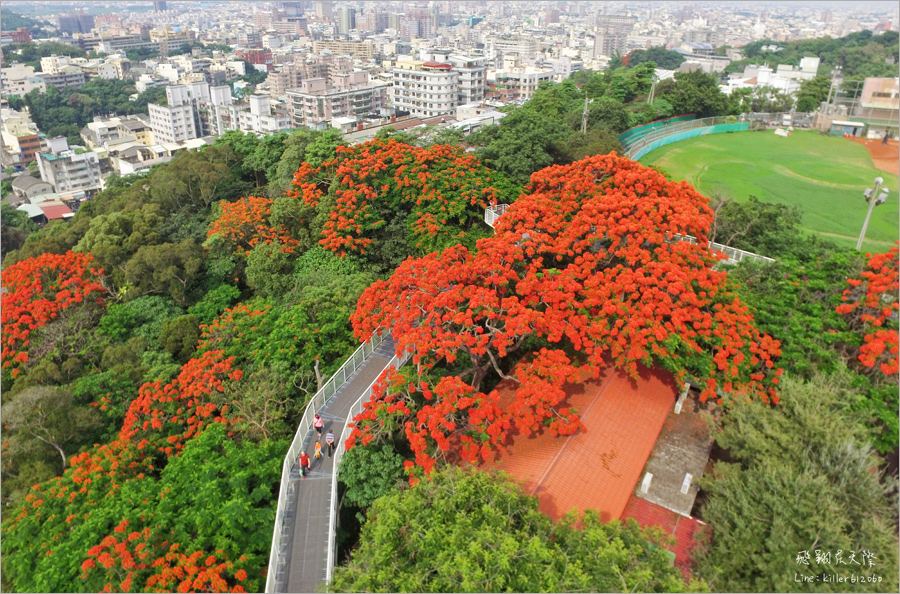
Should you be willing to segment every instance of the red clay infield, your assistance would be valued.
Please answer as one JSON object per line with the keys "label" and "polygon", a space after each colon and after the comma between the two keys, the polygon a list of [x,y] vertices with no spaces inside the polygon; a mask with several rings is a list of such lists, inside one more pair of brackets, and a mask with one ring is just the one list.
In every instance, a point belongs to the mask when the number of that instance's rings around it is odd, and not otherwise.
{"label": "red clay infield", "polygon": [[895,175],[900,175],[900,144],[896,141],[889,141],[886,145],[882,145],[882,140],[871,140],[856,138],[851,139],[851,140],[865,147],[872,159],[874,166],[879,169]]}

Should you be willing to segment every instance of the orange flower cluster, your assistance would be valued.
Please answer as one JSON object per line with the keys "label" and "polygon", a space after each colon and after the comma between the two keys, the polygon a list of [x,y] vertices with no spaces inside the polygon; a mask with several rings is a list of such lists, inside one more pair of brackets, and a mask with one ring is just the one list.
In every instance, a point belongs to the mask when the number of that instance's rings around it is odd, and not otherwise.
{"label": "orange flower cluster", "polygon": [[287,253],[291,253],[298,242],[289,236],[283,228],[271,226],[269,222],[273,200],[263,197],[248,196],[230,203],[226,202],[221,203],[222,214],[210,225],[207,236],[219,235],[234,246],[235,253],[240,253],[247,255],[256,245],[269,243],[277,241],[284,245],[281,249]]}
{"label": "orange flower cluster", "polygon": [[61,255],[48,253],[16,263],[2,272],[2,284],[8,290],[0,298],[2,332],[0,336],[2,368],[12,368],[12,376],[16,378],[22,366],[28,362],[28,348],[34,331],[48,324],[58,317],[63,310],[84,303],[94,303],[103,304],[103,269],[94,269],[92,255],[70,252]]}
{"label": "orange flower cluster", "polygon": [[[712,253],[704,246],[713,215],[707,200],[686,183],[672,183],[657,172],[614,154],[587,158],[571,165],[551,167],[533,174],[529,193],[519,198],[497,222],[495,236],[480,240],[474,253],[459,245],[402,263],[387,281],[378,281],[365,291],[352,318],[355,334],[363,341],[380,327],[391,328],[399,352],[410,351],[419,369],[427,369],[441,360],[470,362],[475,387],[491,368],[503,374],[503,359],[532,337],[548,346],[530,355],[515,369],[519,385],[513,406],[495,412],[488,395],[462,390],[460,382],[446,383],[447,391],[401,415],[417,418],[407,432],[420,468],[430,468],[425,451],[442,451],[446,435],[456,429],[485,440],[478,444],[500,447],[510,425],[527,435],[545,428],[565,435],[580,427],[576,412],[563,406],[563,383],[599,374],[610,362],[636,377],[639,363],[661,366],[674,373],[679,383],[690,377],[705,383],[701,399],[718,398],[718,392],[737,393],[777,403],[779,342],[758,332],[748,308],[722,288],[727,273],[713,269],[723,255]],[[355,432],[362,437],[386,422],[388,398],[395,393],[384,386],[372,406],[363,414]],[[452,428],[447,418],[463,409],[474,409],[476,420]],[[670,240],[676,235],[696,235],[698,244]],[[460,447],[471,458],[476,444],[473,440]],[[481,436],[489,426],[495,435]]]}
{"label": "orange flower cluster", "polygon": [[410,233],[425,247],[459,233],[451,229],[454,223],[465,224],[474,218],[478,219],[487,205],[496,203],[500,191],[493,187],[494,176],[472,156],[450,146],[415,147],[390,140],[376,140],[349,147],[339,147],[337,157],[316,168],[304,163],[295,175],[293,184],[296,188],[287,195],[302,199],[308,206],[318,207],[328,193],[334,195],[334,204],[323,229],[320,245],[342,255],[351,250],[363,254],[373,243],[371,232],[384,226],[387,213],[409,212]]}
{"label": "orange flower cluster", "polygon": [[90,548],[82,567],[82,579],[87,579],[92,571],[103,569],[109,575],[117,575],[121,580],[115,583],[107,582],[101,592],[129,592],[135,590],[145,592],[230,592],[239,593],[247,591],[238,583],[246,579],[246,571],[242,569],[235,570],[235,564],[224,556],[223,562],[199,550],[187,555],[179,551],[180,544],[172,544],[155,536],[149,526],[140,531],[131,530],[125,537],[129,522],[124,519],[113,531],[124,536],[108,535],[97,545]]}
{"label": "orange flower cluster", "polygon": [[870,331],[865,334],[858,359],[865,366],[871,368],[878,364],[881,372],[889,376],[895,376],[900,370],[900,338],[898,334],[896,317],[900,304],[898,300],[898,289],[900,285],[898,278],[898,247],[894,246],[889,252],[876,254],[867,254],[868,262],[859,279],[848,279],[848,283],[854,288],[845,290],[842,299],[843,303],[836,308],[837,313],[846,315],[855,313],[861,323]]}
{"label": "orange flower cluster", "polygon": [[206,351],[183,366],[177,378],[164,386],[160,380],[142,385],[137,398],[132,402],[126,415],[119,436],[121,441],[135,443],[139,451],[149,447],[163,452],[168,456],[172,456],[182,449],[187,441],[196,435],[207,425],[212,422],[227,424],[236,422],[227,418],[227,404],[220,409],[207,398],[214,391],[222,391],[225,380],[240,380],[243,371],[232,368],[233,357],[225,358],[223,351]]}

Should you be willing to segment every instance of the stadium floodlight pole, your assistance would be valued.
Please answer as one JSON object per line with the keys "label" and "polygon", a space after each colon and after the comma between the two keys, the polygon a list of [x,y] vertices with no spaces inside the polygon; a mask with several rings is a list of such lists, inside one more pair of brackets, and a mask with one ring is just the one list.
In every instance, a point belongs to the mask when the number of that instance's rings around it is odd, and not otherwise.
{"label": "stadium floodlight pole", "polygon": [[876,177],[874,181],[875,185],[874,190],[870,188],[866,189],[863,194],[869,204],[868,209],[856,247],[857,251],[861,249],[869,221],[873,210],[876,205],[884,203],[887,197],[889,190],[885,187],[883,192],[879,195],[883,181],[883,177]]}

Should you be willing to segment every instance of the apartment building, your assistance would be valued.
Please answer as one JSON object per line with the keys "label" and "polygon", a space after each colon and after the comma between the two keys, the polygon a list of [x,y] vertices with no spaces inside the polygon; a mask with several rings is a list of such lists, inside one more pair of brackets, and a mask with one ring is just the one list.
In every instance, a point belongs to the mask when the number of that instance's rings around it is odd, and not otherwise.
{"label": "apartment building", "polygon": [[42,92],[46,89],[43,81],[31,82],[36,75],[34,67],[22,64],[14,64],[8,67],[0,68],[0,96],[5,98],[11,95],[23,96],[35,88],[41,88]]}
{"label": "apartment building", "polygon": [[0,45],[6,45],[10,43],[28,43],[32,41],[29,29],[25,28],[18,28],[14,31],[4,31],[0,32]]}
{"label": "apartment building", "polygon": [[127,117],[116,117],[105,119],[98,116],[93,121],[87,124],[80,132],[81,137],[89,148],[94,149],[104,148],[108,149],[113,146],[129,142],[138,142],[148,145],[153,144],[153,136],[149,123],[142,120],[135,116]]}
{"label": "apartment building", "polygon": [[454,71],[451,64],[413,60],[397,62],[393,70],[393,102],[396,109],[406,111],[417,117],[431,117],[450,114],[454,112],[456,106],[460,104],[458,100],[459,82],[459,73]]}
{"label": "apartment building", "polygon": [[233,105],[230,87],[224,86],[211,87],[207,82],[195,82],[188,84],[166,86],[167,106],[148,104],[150,124],[155,142],[177,143],[209,135],[220,135],[226,130],[237,129],[237,107]]}
{"label": "apartment building", "polygon": [[71,150],[65,137],[48,138],[48,152],[38,152],[36,158],[42,179],[53,187],[55,193],[82,191],[89,192],[96,191],[101,188],[101,168],[97,153],[92,151]]}
{"label": "apartment building", "polygon": [[102,34],[100,35],[83,36],[77,39],[78,46],[85,51],[94,51],[106,53],[123,53],[127,50],[132,49],[147,48],[156,51],[160,51],[160,43],[151,41],[139,34],[115,35],[117,34]]}
{"label": "apartment building", "polygon": [[288,129],[291,125],[291,119],[289,115],[272,109],[270,95],[252,95],[248,98],[250,110],[238,112],[238,126],[241,131],[265,134],[270,134]]}
{"label": "apartment building", "polygon": [[[486,87],[485,78],[486,67],[484,59],[442,54],[438,52],[429,52],[422,57],[433,58],[429,61],[417,60],[401,61],[396,63],[393,72],[393,93],[394,107],[399,110],[408,111],[416,117],[432,117],[452,114],[457,106],[484,100]],[[438,57],[442,61],[433,61]]]}
{"label": "apartment building", "polygon": [[272,54],[271,50],[267,49],[249,49],[237,52],[238,56],[252,64],[259,65],[264,65],[268,71],[272,71],[274,68]]}
{"label": "apartment building", "polygon": [[31,122],[27,113],[18,112],[14,110],[2,109],[2,125],[0,125],[0,137],[2,137],[2,153],[0,153],[0,160],[4,168],[26,165],[35,160],[36,153],[40,150],[40,143],[37,126]]}
{"label": "apartment building", "polygon": [[270,93],[274,96],[280,97],[285,96],[288,90],[299,87],[302,79],[301,70],[295,63],[282,64],[280,69],[269,74],[267,78],[267,82],[269,86]]}
{"label": "apartment building", "polygon": [[596,29],[593,52],[593,57],[605,56],[610,57],[616,54],[625,55],[628,37],[638,20],[634,17],[619,15],[597,15],[596,20]]}
{"label": "apartment building", "polygon": [[516,60],[513,64],[497,70],[491,70],[487,71],[488,98],[506,101],[529,100],[542,82],[553,82],[556,78],[556,71],[552,68],[543,68],[532,66],[523,66]]}
{"label": "apartment building", "polygon": [[302,81],[299,89],[291,90],[287,92],[292,127],[299,128],[326,129],[335,118],[359,117],[387,110],[389,83],[369,82],[367,73],[359,71],[334,75],[332,85],[324,78],[307,79]]}
{"label": "apartment building", "polygon": [[324,50],[328,50],[334,55],[351,55],[360,59],[373,59],[375,55],[375,50],[373,42],[369,40],[363,41],[318,41],[313,41],[313,52],[318,55]]}

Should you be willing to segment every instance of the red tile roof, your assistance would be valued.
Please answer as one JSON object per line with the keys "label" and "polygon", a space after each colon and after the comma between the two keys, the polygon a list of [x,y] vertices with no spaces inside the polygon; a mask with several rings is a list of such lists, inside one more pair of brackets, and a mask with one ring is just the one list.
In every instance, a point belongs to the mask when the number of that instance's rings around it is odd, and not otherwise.
{"label": "red tile roof", "polygon": [[690,579],[691,552],[696,543],[695,536],[700,527],[707,525],[699,519],[684,516],[666,509],[654,503],[647,501],[636,496],[632,496],[629,500],[623,514],[622,518],[633,518],[642,526],[658,526],[675,538],[675,544],[667,548],[675,553],[675,565],[681,569],[686,579]]}
{"label": "red tile roof", "polygon": [[73,213],[67,206],[59,204],[47,205],[39,205],[39,207],[47,218],[49,220],[61,219],[68,215],[70,217]]}
{"label": "red tile roof", "polygon": [[[547,433],[531,437],[514,436],[508,452],[504,457],[489,466],[503,470],[524,484],[526,491],[539,497],[541,510],[556,519],[574,508],[579,510],[597,509],[605,521],[621,517],[659,433],[677,395],[675,383],[670,374],[657,370],[642,369],[636,382],[618,370],[606,369],[599,380],[565,386],[569,404],[579,411],[586,430],[567,437],[552,437]],[[497,386],[504,404],[513,400],[516,383],[502,382]]]}

